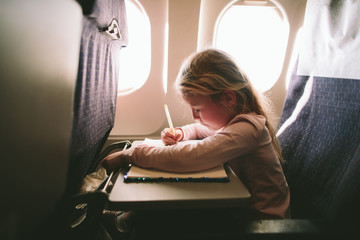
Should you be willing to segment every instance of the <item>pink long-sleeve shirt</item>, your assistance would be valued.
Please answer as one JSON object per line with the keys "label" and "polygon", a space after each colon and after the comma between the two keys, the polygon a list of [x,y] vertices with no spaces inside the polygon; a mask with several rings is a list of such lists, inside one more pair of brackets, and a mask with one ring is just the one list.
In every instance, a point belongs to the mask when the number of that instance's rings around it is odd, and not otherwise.
{"label": "pink long-sleeve shirt", "polygon": [[283,172],[281,164],[271,144],[271,138],[265,124],[266,120],[263,116],[252,113],[248,114],[240,114],[233,118],[226,127],[217,131],[209,130],[208,128],[197,123],[187,125],[181,128],[184,134],[183,140],[198,139],[202,140],[195,143],[187,144],[180,144],[162,147],[158,147],[142,145],[126,150],[128,158],[131,163],[141,167],[180,172],[187,172],[204,170],[212,168],[224,163],[228,163],[237,176],[241,179],[251,194],[251,203],[248,207],[247,218],[286,218],[290,217],[289,205],[290,205],[290,195],[288,185]]}

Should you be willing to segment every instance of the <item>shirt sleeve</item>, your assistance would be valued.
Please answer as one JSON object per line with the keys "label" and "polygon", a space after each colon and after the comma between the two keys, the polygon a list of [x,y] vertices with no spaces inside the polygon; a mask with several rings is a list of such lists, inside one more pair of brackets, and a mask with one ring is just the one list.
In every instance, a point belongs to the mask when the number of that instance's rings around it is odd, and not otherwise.
{"label": "shirt sleeve", "polygon": [[128,152],[129,156],[130,162],[141,167],[147,168],[151,168],[168,171],[181,172],[201,171],[216,167],[230,160],[245,154],[251,151],[259,145],[258,141],[259,137],[258,129],[249,122],[244,121],[233,124],[222,131],[198,141],[184,142],[180,142],[176,145],[161,147],[157,147],[142,145],[136,147]]}
{"label": "shirt sleeve", "polygon": [[182,127],[181,128],[184,134],[183,139],[184,140],[197,140],[206,138],[206,137],[214,135],[217,132],[215,131],[210,129],[198,123],[193,123],[195,124],[189,124]]}

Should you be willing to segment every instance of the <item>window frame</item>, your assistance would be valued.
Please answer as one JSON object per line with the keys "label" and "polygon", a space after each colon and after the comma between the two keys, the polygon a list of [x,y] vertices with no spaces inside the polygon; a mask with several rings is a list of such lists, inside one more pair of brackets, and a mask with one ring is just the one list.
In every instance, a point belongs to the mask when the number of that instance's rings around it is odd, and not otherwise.
{"label": "window frame", "polygon": [[287,48],[289,42],[290,30],[286,15],[282,8],[276,2],[270,1],[248,1],[236,0],[232,1],[224,7],[217,17],[214,27],[213,37],[213,41],[212,43],[213,47],[224,50],[234,57],[235,60],[237,60],[236,55],[232,52],[219,46],[218,42],[219,30],[220,25],[222,20],[225,15],[233,6],[256,7],[272,7],[278,15],[280,20],[283,21],[284,35],[284,45],[281,49],[281,54],[279,57],[279,61],[276,67],[276,72],[272,73],[273,77],[271,81],[265,84],[258,79],[268,79],[268,74],[266,77],[260,78],[261,77],[256,78],[256,72],[254,77],[251,71],[246,72],[246,67],[242,66],[240,61],[237,62],[244,71],[245,71],[252,81],[255,88],[261,92],[265,92],[270,90],[276,84],[279,79],[281,75],[283,66],[285,59]]}

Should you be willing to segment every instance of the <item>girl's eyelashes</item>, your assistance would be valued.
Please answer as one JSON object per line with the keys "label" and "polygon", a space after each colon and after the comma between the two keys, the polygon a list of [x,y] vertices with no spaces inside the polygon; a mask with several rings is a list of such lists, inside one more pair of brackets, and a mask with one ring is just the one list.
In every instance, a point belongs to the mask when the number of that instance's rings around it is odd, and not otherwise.
{"label": "girl's eyelashes", "polygon": [[199,113],[200,111],[200,109],[194,109],[194,112]]}

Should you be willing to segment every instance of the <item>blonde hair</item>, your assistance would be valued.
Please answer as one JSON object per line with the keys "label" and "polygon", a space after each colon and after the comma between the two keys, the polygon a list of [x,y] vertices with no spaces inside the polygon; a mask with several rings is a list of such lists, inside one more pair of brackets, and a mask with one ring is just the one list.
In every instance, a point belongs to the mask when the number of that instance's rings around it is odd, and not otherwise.
{"label": "blonde hair", "polygon": [[190,56],[183,64],[176,81],[176,88],[184,95],[191,93],[192,94],[196,94],[207,95],[211,97],[213,101],[217,101],[225,90],[232,90],[236,94],[237,102],[235,108],[236,114],[254,112],[265,117],[266,119],[266,126],[268,129],[272,140],[272,144],[279,159],[283,162],[280,145],[277,139],[275,130],[269,120],[268,111],[268,103],[264,97],[255,90],[245,73],[241,71],[241,70],[236,63],[229,55],[222,51],[214,49],[207,49]]}

